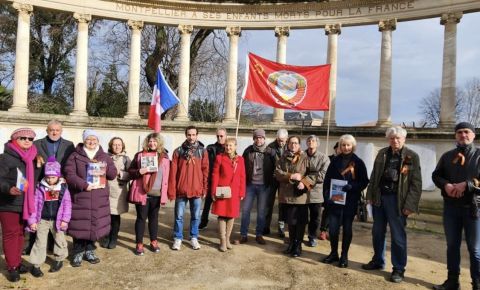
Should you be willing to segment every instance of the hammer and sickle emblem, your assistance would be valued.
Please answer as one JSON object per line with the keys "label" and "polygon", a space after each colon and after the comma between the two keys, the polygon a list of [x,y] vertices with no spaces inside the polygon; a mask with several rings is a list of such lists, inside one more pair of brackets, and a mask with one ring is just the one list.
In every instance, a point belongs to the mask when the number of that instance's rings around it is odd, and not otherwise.
{"label": "hammer and sickle emblem", "polygon": [[256,63],[254,65],[254,70],[261,75],[263,74],[264,70],[264,69],[260,64]]}

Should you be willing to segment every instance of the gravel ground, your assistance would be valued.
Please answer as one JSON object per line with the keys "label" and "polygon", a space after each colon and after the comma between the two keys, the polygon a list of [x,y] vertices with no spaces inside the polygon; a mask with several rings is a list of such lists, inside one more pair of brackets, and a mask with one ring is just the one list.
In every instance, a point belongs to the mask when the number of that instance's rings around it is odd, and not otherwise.
{"label": "gravel ground", "polygon": [[[333,265],[325,265],[318,261],[329,253],[329,241],[320,241],[318,246],[314,248],[303,247],[304,251],[301,258],[291,258],[282,254],[286,244],[274,233],[266,238],[267,244],[263,246],[256,244],[252,235],[248,244],[234,246],[233,250],[223,253],[217,251],[216,220],[212,215],[208,228],[200,233],[200,242],[203,248],[195,252],[186,239],[180,251],[170,251],[173,216],[173,207],[161,208],[159,229],[160,253],[155,254],[147,250],[144,256],[138,257],[133,254],[135,210],[132,206],[129,213],[122,216],[122,223],[118,246],[115,250],[98,249],[97,253],[101,260],[100,264],[92,265],[84,261],[81,267],[73,268],[67,263],[59,273],[48,273],[50,258],[42,268],[45,274],[44,278],[35,278],[30,274],[22,275],[22,280],[17,283],[9,283],[5,276],[6,272],[4,257],[0,260],[0,289],[7,289],[251,289],[420,289],[431,288],[433,283],[442,283],[446,276],[446,248],[439,216],[421,215],[409,220],[408,245],[408,261],[405,282],[398,284],[389,282],[391,264],[389,262],[385,271],[365,271],[361,269],[361,264],[368,262],[373,252],[371,245],[371,224],[355,222],[353,242],[350,251],[349,269],[341,269]],[[462,247],[462,269],[461,284],[466,289],[470,288],[469,267],[465,243]],[[238,232],[240,226],[238,218],[233,232]],[[387,259],[391,259],[388,246]],[[149,241],[146,235],[145,242]]]}

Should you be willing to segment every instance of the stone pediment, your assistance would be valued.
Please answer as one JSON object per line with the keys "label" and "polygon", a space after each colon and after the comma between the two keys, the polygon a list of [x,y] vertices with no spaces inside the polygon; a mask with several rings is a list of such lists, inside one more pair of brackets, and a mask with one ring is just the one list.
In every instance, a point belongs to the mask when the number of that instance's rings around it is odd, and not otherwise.
{"label": "stone pediment", "polygon": [[[180,24],[208,28],[223,28],[227,26],[237,26],[243,29],[271,29],[281,25],[292,28],[313,28],[324,27],[329,24],[340,23],[345,26],[376,24],[385,19],[396,19],[400,22],[417,19],[438,17],[445,13],[454,12],[469,12],[480,11],[480,0],[434,0],[365,0],[327,1],[313,0],[309,1],[263,0],[246,0],[235,1],[205,0],[196,1],[188,0],[87,0],[80,1],[62,0],[22,0],[22,3],[34,6],[36,10],[40,7],[49,9],[76,12],[80,11],[84,14],[90,14],[94,17],[124,20],[137,20],[155,24],[176,26]],[[7,0],[8,3],[16,0]]]}

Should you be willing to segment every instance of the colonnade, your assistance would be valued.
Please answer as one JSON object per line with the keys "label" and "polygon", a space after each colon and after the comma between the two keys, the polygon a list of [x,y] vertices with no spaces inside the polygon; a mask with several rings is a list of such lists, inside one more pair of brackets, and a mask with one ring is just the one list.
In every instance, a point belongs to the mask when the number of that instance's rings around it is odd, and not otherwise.
{"label": "colonnade", "polygon": [[[456,52],[457,26],[462,16],[461,12],[442,14],[440,23],[445,26],[441,95],[440,127],[452,127],[455,122],[455,114],[454,110],[456,99]],[[13,104],[9,111],[16,112],[28,112],[27,104],[28,86],[30,23],[30,17],[33,10],[33,5],[14,2],[13,6],[18,12],[18,23],[16,45]],[[377,126],[391,126],[392,43],[392,37],[397,25],[396,19],[385,19],[378,22],[379,30],[382,34],[380,58],[380,74],[378,104],[378,115]],[[86,108],[87,102],[88,48],[88,26],[92,16],[88,14],[73,13],[78,23],[77,49],[75,71],[74,106],[71,116],[88,116]],[[134,119],[139,119],[139,108],[141,53],[141,32],[145,23],[135,20],[128,20],[128,25],[132,31],[131,36],[128,99],[128,108],[125,118]],[[237,79],[238,63],[238,45],[242,28],[238,26],[227,26],[226,31],[229,41],[229,57],[224,122],[234,122],[236,118]],[[190,64],[190,49],[191,37],[194,27],[190,25],[178,25],[181,48],[178,96],[183,105],[179,106],[176,120],[188,121],[189,86]],[[325,25],[325,33],[328,37],[327,56],[326,62],[331,64],[330,87],[330,112],[325,114],[324,124],[336,125],[335,112],[337,77],[337,56],[338,38],[341,33],[341,22]],[[274,32],[277,39],[277,51],[276,60],[280,63],[286,63],[287,49],[287,42],[290,32],[290,26],[279,26],[274,28]],[[284,109],[274,109],[272,122],[278,124],[284,123]]]}

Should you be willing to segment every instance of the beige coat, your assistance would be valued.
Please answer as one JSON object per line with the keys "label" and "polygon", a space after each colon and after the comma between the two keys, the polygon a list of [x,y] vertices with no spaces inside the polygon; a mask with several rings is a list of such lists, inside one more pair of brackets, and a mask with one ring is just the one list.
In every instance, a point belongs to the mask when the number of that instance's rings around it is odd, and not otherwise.
{"label": "beige coat", "polygon": [[124,154],[126,153],[122,153],[118,155],[110,155],[114,163],[118,173],[115,180],[108,181],[109,183],[110,193],[109,197],[110,203],[110,210],[112,215],[119,215],[123,213],[128,212],[128,188],[129,178],[128,169],[130,165],[131,161],[129,157]]}
{"label": "beige coat", "polygon": [[290,180],[290,176],[294,173],[300,173],[302,176],[302,182],[309,189],[316,183],[315,172],[312,179],[311,176],[306,176],[308,173],[309,161],[306,153],[301,151],[298,160],[296,160],[295,164],[292,164],[285,154],[277,162],[275,172],[275,177],[279,183],[279,202],[289,204],[308,204],[310,192],[307,192],[297,197],[294,193],[294,185],[296,183]]}

